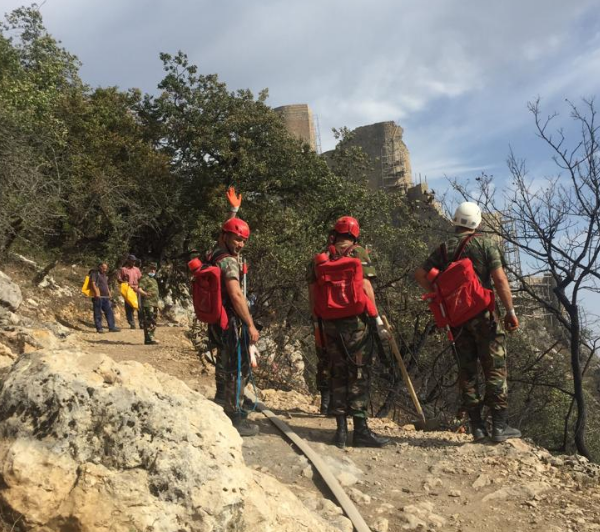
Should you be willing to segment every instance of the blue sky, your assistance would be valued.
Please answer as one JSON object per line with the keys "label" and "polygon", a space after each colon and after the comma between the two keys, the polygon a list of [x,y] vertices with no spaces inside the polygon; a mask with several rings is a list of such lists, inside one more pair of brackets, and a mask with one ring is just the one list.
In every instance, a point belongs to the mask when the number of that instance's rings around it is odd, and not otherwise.
{"label": "blue sky", "polygon": [[[505,160],[511,144],[517,154],[527,158],[534,172],[551,173],[547,152],[536,138],[526,103],[540,95],[545,109],[568,113],[563,101],[598,94],[600,87],[600,16],[597,0],[505,0],[498,2],[475,0],[258,0],[178,0],[46,0],[41,7],[48,30],[83,61],[82,76],[91,85],[137,87],[152,93],[162,76],[158,52],[184,50],[203,73],[216,73],[233,88],[269,89],[271,106],[307,102],[318,117],[323,149],[333,148],[332,127],[354,127],[384,120],[396,120],[404,129],[414,172],[423,174],[436,189],[445,185],[434,181],[446,176],[470,177],[484,170],[499,177],[506,174]],[[4,12],[22,4],[21,0],[2,0]]]}
{"label": "blue sky", "polygon": [[[414,173],[420,173],[440,193],[448,186],[444,176],[466,179],[485,171],[503,182],[507,175],[506,159],[511,145],[517,155],[527,159],[532,178],[550,176],[555,172],[548,150],[536,136],[526,102],[541,96],[544,111],[561,113],[556,124],[569,124],[566,98],[574,102],[600,93],[600,2],[587,0],[338,0],[47,0],[40,7],[48,30],[82,61],[82,78],[92,86],[136,87],[151,93],[164,74],[157,54],[183,50],[203,73],[217,73],[232,88],[269,89],[271,106],[307,102],[318,117],[323,149],[333,148],[332,127],[353,127],[391,119],[403,126]],[[1,0],[4,13],[24,3],[19,0]]]}

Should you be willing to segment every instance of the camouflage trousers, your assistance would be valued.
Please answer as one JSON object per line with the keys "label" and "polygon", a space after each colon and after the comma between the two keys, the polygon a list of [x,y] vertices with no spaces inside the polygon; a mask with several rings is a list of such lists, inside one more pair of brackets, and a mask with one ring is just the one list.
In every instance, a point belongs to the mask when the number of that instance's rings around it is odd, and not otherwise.
{"label": "camouflage trousers", "polygon": [[200,356],[207,352],[210,348],[208,344],[208,330],[207,332],[208,325],[199,321],[197,317],[194,315],[193,321],[187,334],[194,348],[198,354]]}
{"label": "camouflage trousers", "polygon": [[507,398],[508,394],[505,337],[504,333],[498,332],[497,323],[487,311],[458,328],[452,330],[455,338],[459,368],[459,387],[462,397],[462,407],[467,410],[480,406],[482,402],[479,391],[478,362],[481,366],[485,379],[485,394],[483,403],[493,410],[502,410],[508,408]]}
{"label": "camouflage trousers", "polygon": [[321,392],[324,391],[329,390],[330,386],[330,360],[326,350],[321,347],[317,347],[316,350],[317,359],[316,374],[316,384],[317,390]]}
{"label": "camouflage trousers", "polygon": [[331,409],[333,415],[344,415],[360,417],[367,417],[367,408],[370,398],[371,366],[374,343],[365,320],[361,316],[337,320],[323,321],[323,328],[328,364],[331,369],[330,385],[331,393]]}
{"label": "camouflage trousers", "polygon": [[317,359],[316,370],[316,384],[317,390],[321,392],[329,390],[331,373],[330,368],[330,359],[326,350],[323,335],[323,326],[318,323],[314,323],[315,337],[315,347]]}
{"label": "camouflage trousers", "polygon": [[146,307],[148,306],[142,308],[142,324],[144,331],[144,336],[145,342],[149,342],[153,340],[156,327],[156,324],[158,308],[156,307]]}
{"label": "camouflage trousers", "polygon": [[209,325],[209,337],[211,341],[217,348],[217,353],[215,373],[216,382],[218,388],[222,387],[224,391],[224,410],[229,415],[240,412],[244,397],[244,389],[249,379],[249,337],[244,326],[238,327],[237,320],[231,319],[228,329],[224,330],[217,325]]}

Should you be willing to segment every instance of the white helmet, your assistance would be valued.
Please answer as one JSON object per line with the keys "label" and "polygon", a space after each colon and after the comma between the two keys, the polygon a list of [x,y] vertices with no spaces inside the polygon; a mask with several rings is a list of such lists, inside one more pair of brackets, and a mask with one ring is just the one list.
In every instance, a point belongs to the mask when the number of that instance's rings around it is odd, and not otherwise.
{"label": "white helmet", "polygon": [[459,205],[454,214],[453,223],[456,226],[464,227],[470,229],[475,229],[480,225],[482,218],[481,210],[478,205],[472,202],[464,202]]}

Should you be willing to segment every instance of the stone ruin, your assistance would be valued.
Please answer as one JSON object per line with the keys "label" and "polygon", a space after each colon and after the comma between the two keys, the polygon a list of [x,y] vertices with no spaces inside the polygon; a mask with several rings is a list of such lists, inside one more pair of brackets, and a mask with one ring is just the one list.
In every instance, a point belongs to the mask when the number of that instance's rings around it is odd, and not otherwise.
{"label": "stone ruin", "polygon": [[382,189],[391,190],[399,188],[405,191],[412,187],[412,174],[409,151],[403,140],[403,129],[393,121],[387,121],[359,127],[353,130],[353,137],[346,142],[350,146],[359,146],[371,160],[371,170],[368,175],[368,183],[373,190]]}
{"label": "stone ruin", "polygon": [[313,151],[317,151],[317,138],[312,110],[307,104],[295,104],[291,105],[287,105],[275,108],[274,111],[278,113],[282,118],[288,133],[294,137],[305,142]]}

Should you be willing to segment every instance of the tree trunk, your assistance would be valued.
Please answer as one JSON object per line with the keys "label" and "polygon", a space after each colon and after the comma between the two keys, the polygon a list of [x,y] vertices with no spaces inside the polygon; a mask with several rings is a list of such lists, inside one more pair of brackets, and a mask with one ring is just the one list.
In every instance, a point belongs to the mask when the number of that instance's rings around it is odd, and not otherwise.
{"label": "tree trunk", "polygon": [[570,404],[567,414],[564,420],[563,437],[563,441],[562,448],[558,451],[566,452],[568,440],[569,430],[569,424],[570,420],[575,404],[576,399],[573,397]]}
{"label": "tree trunk", "polygon": [[583,378],[581,369],[580,352],[580,325],[577,304],[569,307],[569,311],[572,325],[571,330],[571,344],[570,348],[571,354],[571,363],[573,375],[573,382],[575,399],[577,407],[577,416],[574,435],[574,440],[578,453],[590,459],[590,454],[585,443],[585,433],[587,413],[583,388]]}
{"label": "tree trunk", "polygon": [[0,249],[0,256],[4,255],[8,252],[10,248],[17,238],[24,226],[23,218],[17,217],[10,222],[11,232],[6,236],[5,240]]}
{"label": "tree trunk", "polygon": [[32,283],[36,286],[42,283],[42,282],[46,277],[52,269],[56,267],[60,259],[57,258],[47,265],[34,276]]}

